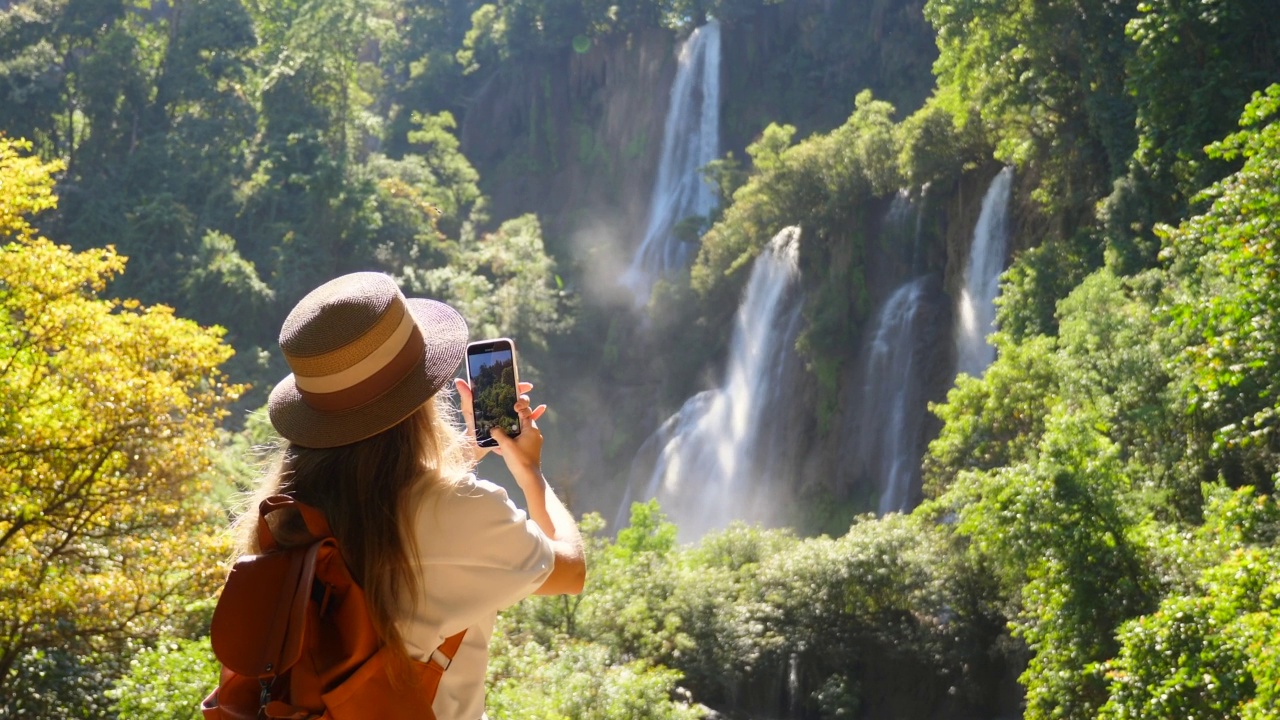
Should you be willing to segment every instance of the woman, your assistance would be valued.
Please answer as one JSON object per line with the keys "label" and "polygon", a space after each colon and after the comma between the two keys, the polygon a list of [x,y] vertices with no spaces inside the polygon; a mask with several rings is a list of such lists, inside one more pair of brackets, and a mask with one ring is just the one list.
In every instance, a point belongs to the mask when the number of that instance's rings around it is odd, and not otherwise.
{"label": "woman", "polygon": [[485,451],[474,443],[470,388],[465,380],[455,380],[465,427],[460,426],[447,387],[463,359],[468,338],[465,320],[449,306],[428,299],[406,299],[389,276],[357,272],[326,283],[303,298],[286,319],[279,340],[292,374],[273,388],[268,405],[271,422],[286,442],[238,526],[241,554],[256,552],[257,502],[280,492],[323,510],[355,580],[364,590],[378,635],[404,660],[426,661],[445,639],[465,630],[462,643],[442,679],[433,706],[437,718],[475,720],[484,716],[484,687],[489,645],[497,612],[530,594],[580,593],[585,577],[585,563],[576,522],[548,485],[540,470],[542,437],[536,423],[546,406],[530,407],[528,383],[521,383],[516,407],[522,430],[514,439],[495,429],[499,452],[522,492],[529,512],[519,511],[501,488],[470,473]]}

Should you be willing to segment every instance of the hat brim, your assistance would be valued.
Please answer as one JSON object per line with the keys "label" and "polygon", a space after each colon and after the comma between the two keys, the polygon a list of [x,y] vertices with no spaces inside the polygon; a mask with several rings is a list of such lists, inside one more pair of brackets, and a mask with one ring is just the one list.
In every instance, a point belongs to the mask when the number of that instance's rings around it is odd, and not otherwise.
{"label": "hat brim", "polygon": [[296,445],[314,448],[327,448],[350,444],[371,437],[400,423],[443,387],[455,374],[465,354],[468,337],[467,323],[458,312],[446,304],[431,300],[409,298],[407,306],[423,336],[425,347],[422,364],[391,388],[363,405],[338,412],[319,411],[308,405],[299,392],[292,374],[277,384],[269,396],[268,411],[272,424],[281,435]]}

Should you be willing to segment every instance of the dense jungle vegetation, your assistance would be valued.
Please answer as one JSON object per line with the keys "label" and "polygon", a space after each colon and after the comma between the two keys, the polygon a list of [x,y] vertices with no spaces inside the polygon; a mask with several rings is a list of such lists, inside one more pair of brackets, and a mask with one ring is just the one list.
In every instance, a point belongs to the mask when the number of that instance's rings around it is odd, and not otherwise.
{"label": "dense jungle vegetation", "polygon": [[[285,312],[311,287],[349,269],[393,272],[408,291],[448,299],[464,312],[476,336],[512,335],[522,346],[522,373],[551,388],[576,375],[664,377],[663,402],[679,402],[722,346],[750,261],[779,229],[799,223],[808,296],[799,348],[822,398],[832,398],[868,310],[868,221],[898,189],[939,194],[962,217],[966,195],[1006,164],[1018,173],[1016,249],[1003,281],[996,360],[981,379],[964,376],[933,410],[942,425],[924,460],[926,501],[909,514],[826,518],[822,531],[735,526],[684,546],[656,503],[637,503],[625,528],[587,512],[590,575],[582,597],[529,599],[500,618],[491,667],[491,718],[1280,718],[1280,436],[1280,6],[1271,0],[927,0],[710,0],[500,0],[9,0],[0,5],[0,644],[0,718],[190,718],[218,672],[204,635],[229,548],[223,528],[255,470],[249,449],[271,439],[257,408],[283,370],[273,340]],[[565,197],[544,212],[536,190],[573,164],[620,204],[626,165],[643,165],[655,138],[612,147],[594,124],[602,108],[561,102],[551,68],[579,65],[652,36],[666,49],[709,16],[754,38],[738,49],[760,95],[726,99],[726,134],[742,145],[706,170],[722,196],[721,210],[686,226],[700,248],[689,275],[659,285],[648,308],[646,347],[679,351],[640,359],[625,349],[636,329],[589,293],[591,264]],[[550,443],[598,408],[584,404],[548,421]],[[620,463],[639,439],[622,437],[600,451]],[[517,87],[520,102],[491,94]],[[815,423],[834,410],[815,402]]]}

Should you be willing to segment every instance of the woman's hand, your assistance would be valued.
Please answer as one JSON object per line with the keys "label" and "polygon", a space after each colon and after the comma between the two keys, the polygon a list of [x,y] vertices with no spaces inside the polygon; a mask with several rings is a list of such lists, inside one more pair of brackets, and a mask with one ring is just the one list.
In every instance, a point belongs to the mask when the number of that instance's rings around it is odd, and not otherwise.
{"label": "woman's hand", "polygon": [[527,435],[536,436],[515,447],[515,462],[532,467],[536,472],[540,467],[540,455],[542,439],[535,422],[546,411],[546,405],[541,405],[531,409],[528,393],[534,388],[531,383],[523,382],[517,383],[517,391],[520,395],[514,407],[521,422],[521,435],[513,439],[508,437],[498,428],[491,429],[491,434],[498,443],[498,448],[480,447],[476,441],[472,390],[468,382],[461,378],[457,378],[454,383],[460,398],[460,408],[467,428],[468,449],[474,462],[479,462],[490,449],[504,457],[510,469],[512,461],[504,455],[503,442],[517,443]]}
{"label": "woman's hand", "polygon": [[509,470],[522,488],[527,488],[529,483],[540,485],[544,482],[541,473],[541,451],[543,443],[543,437],[536,423],[546,410],[545,404],[532,408],[527,392],[534,387],[528,383],[520,383],[518,389],[521,393],[514,407],[520,419],[520,434],[514,438],[507,435],[505,431],[498,427],[491,428],[490,433],[498,444],[495,452],[502,456]]}

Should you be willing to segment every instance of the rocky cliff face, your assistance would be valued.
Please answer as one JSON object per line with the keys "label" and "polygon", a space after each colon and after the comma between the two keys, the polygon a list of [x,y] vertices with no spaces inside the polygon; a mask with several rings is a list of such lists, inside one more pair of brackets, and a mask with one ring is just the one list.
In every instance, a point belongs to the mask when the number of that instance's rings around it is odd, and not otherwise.
{"label": "rocky cliff face", "polygon": [[[655,28],[624,36],[601,39],[581,54],[570,48],[532,63],[502,66],[467,102],[460,129],[464,153],[479,170],[496,219],[537,212],[553,245],[583,231],[625,235],[627,251],[639,240],[655,171],[680,36]],[[722,147],[744,161],[744,150],[771,121],[796,125],[800,137],[839,126],[852,111],[855,95],[864,88],[894,104],[902,117],[919,107],[932,89],[933,35],[922,16],[923,0],[862,0],[840,4],[824,0],[800,0],[766,7],[751,15],[722,19]]]}
{"label": "rocky cliff face", "polygon": [[798,0],[766,6],[752,15],[724,22],[724,142],[738,154],[770,121],[796,125],[799,137],[833,128],[847,120],[858,92],[869,88],[876,98],[892,103],[902,118],[921,106],[934,86],[931,68],[937,54],[933,32],[923,18],[923,0],[856,0],[836,3],[831,0]]}
{"label": "rocky cliff face", "polygon": [[567,48],[563,53],[522,67],[507,66],[487,80],[468,107],[460,130],[463,150],[480,171],[495,220],[534,211],[541,219],[552,250],[569,250],[563,243],[576,233],[591,230],[630,241],[635,227],[642,227],[658,151],[670,84],[676,67],[674,34],[655,29],[598,43],[582,54]]}

